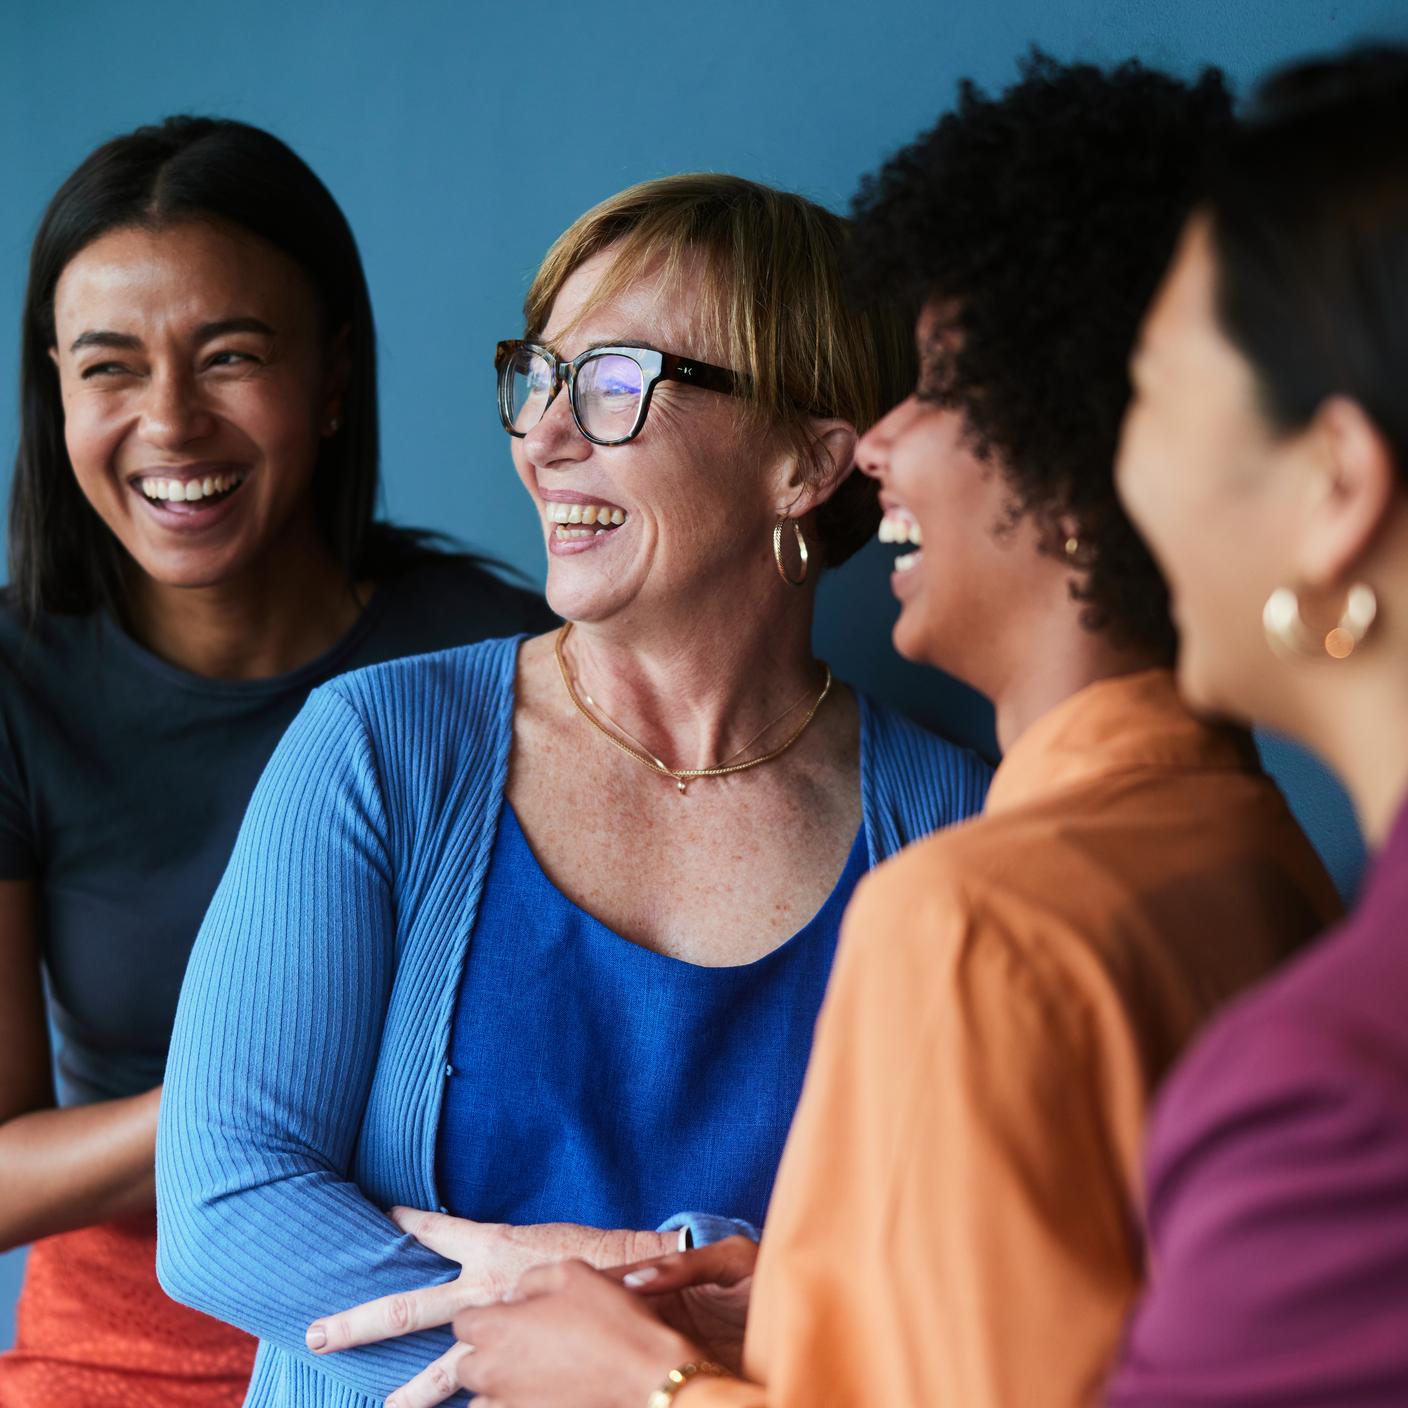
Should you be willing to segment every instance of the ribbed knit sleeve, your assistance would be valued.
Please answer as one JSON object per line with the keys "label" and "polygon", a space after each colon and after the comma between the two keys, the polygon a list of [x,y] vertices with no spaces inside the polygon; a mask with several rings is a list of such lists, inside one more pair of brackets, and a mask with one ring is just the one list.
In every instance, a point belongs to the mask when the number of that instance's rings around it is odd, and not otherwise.
{"label": "ribbed knit sleeve", "polygon": [[379,1401],[449,1346],[448,1332],[417,1335],[320,1359],[305,1352],[302,1336],[309,1321],[354,1301],[450,1279],[458,1269],[402,1234],[349,1179],[377,1062],[397,958],[393,906],[394,844],[373,748],[359,713],[334,685],[315,691],[274,754],[256,790],[229,865],[200,932],[185,980],[171,1047],[157,1147],[160,1281],[174,1298],[262,1337],[341,1385]]}
{"label": "ribbed knit sleeve", "polygon": [[982,811],[993,769],[975,753],[927,731],[902,714],[860,694],[859,699],[863,714],[861,769],[862,805],[872,867],[933,831],[960,822]]}

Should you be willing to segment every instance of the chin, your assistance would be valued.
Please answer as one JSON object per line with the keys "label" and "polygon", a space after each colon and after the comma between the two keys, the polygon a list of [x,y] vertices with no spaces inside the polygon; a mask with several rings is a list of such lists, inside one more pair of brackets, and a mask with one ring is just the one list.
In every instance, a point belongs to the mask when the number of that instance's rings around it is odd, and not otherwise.
{"label": "chin", "polygon": [[548,605],[561,619],[583,624],[599,622],[612,617],[639,600],[651,575],[638,554],[621,552],[613,543],[607,550],[596,549],[561,557],[549,551],[544,591]]}
{"label": "chin", "polygon": [[[261,525],[261,531],[251,531],[252,524],[229,524],[228,531],[208,534],[187,542],[128,537],[123,546],[140,571],[154,582],[166,587],[191,589],[216,587],[247,578],[252,572],[268,568],[288,540],[280,525]],[[296,542],[286,549],[298,553],[303,546]]]}
{"label": "chin", "polygon": [[222,557],[218,559],[174,561],[168,559],[135,559],[139,570],[154,583],[164,587],[179,589],[196,589],[217,587],[241,575],[244,564],[241,560]]}
{"label": "chin", "polygon": [[544,590],[544,596],[551,611],[562,620],[582,624],[597,622],[614,615],[623,603],[620,590],[611,590],[600,583],[566,582],[554,571],[550,569]]}
{"label": "chin", "polygon": [[892,632],[892,643],[897,653],[906,660],[919,664],[938,665],[926,633],[913,606],[906,605],[902,610],[894,625]]}

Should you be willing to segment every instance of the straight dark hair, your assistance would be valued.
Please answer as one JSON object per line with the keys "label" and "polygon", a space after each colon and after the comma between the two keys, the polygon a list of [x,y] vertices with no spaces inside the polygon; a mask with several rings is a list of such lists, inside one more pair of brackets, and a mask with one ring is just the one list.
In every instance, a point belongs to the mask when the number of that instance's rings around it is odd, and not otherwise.
{"label": "straight dark hair", "polygon": [[1338,394],[1353,398],[1377,424],[1394,452],[1401,474],[1408,476],[1408,129],[1408,47],[1379,45],[1283,68],[1266,82],[1241,130],[1210,175],[1205,203],[1211,222],[1217,270],[1217,314],[1221,327],[1254,368],[1266,417],[1280,430],[1290,432],[1306,426],[1326,397]]}
{"label": "straight dark hair", "polygon": [[59,383],[49,352],[55,341],[54,293],[63,270],[82,249],[108,232],[123,227],[159,228],[191,218],[219,221],[255,235],[295,261],[313,286],[328,337],[346,329],[349,370],[337,435],[322,441],[312,482],[316,516],[327,545],[352,580],[381,575],[422,554],[422,536],[372,523],[379,489],[379,439],[374,321],[363,268],[352,231],[336,201],[312,170],[283,142],[259,128],[231,120],[179,115],[115,138],[94,151],[58,189],[43,217],[32,248],[22,319],[20,370],[20,436],[10,503],[9,556],[13,598],[31,622],[42,610],[84,614],[103,607],[122,615],[127,554],[80,491],[67,454]]}

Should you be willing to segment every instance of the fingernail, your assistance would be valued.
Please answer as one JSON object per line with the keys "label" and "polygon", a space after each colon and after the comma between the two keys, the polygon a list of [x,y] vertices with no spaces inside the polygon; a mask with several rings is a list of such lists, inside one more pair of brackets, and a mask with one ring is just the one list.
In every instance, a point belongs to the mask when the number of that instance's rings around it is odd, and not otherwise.
{"label": "fingernail", "polygon": [[315,1351],[323,1349],[327,1342],[327,1335],[325,1330],[321,1325],[313,1324],[306,1333],[305,1340],[308,1349]]}
{"label": "fingernail", "polygon": [[659,1267],[645,1267],[626,1275],[623,1279],[623,1283],[626,1287],[635,1288],[645,1285],[658,1278],[660,1274]]}

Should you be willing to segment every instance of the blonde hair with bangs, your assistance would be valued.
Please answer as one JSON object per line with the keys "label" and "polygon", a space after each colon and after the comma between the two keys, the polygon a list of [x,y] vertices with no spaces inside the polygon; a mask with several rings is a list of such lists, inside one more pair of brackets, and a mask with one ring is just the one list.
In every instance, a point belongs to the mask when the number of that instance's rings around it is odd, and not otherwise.
{"label": "blonde hair with bangs", "polygon": [[[803,479],[813,479],[821,470],[820,446],[810,422],[815,416],[843,418],[862,433],[913,387],[913,325],[892,308],[854,308],[845,296],[843,267],[849,222],[800,196],[726,174],[690,173],[639,183],[605,200],[575,221],[551,247],[530,288],[523,308],[529,338],[540,335],[566,279],[583,263],[609,247],[615,258],[577,319],[648,274],[660,273],[665,288],[678,283],[701,255],[705,272],[699,306],[708,351],[744,378],[739,403],[756,426],[782,434],[795,452]],[[854,471],[815,516],[818,545],[830,566],[844,561],[873,534],[879,517],[874,484]]]}

